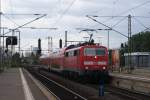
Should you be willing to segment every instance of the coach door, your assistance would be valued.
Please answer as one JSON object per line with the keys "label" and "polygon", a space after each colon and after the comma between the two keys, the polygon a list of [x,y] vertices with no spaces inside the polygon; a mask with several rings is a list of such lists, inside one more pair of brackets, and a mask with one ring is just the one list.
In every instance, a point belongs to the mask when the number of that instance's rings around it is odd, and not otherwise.
{"label": "coach door", "polygon": [[79,70],[80,62],[80,54],[79,50],[75,50],[74,53],[76,57],[76,65]]}

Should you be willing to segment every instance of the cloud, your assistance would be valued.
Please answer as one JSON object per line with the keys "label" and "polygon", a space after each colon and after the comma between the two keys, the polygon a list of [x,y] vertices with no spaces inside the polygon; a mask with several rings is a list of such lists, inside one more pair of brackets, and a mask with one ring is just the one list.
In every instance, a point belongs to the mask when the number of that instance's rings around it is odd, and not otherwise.
{"label": "cloud", "polygon": [[[46,17],[28,25],[30,28],[30,26],[39,27],[56,27],[59,29],[57,30],[39,30],[23,29],[19,29],[21,30],[22,38],[23,41],[29,39],[28,41],[32,40],[33,39],[37,40],[39,38],[44,38],[48,36],[52,36],[54,39],[54,44],[56,48],[58,45],[58,41],[60,37],[64,40],[64,33],[67,29],[68,33],[68,36],[70,40],[83,40],[83,37],[89,35],[79,33],[80,30],[76,30],[76,28],[107,28],[95,22],[90,19],[86,18],[86,15],[110,16],[126,16],[129,14],[136,16],[150,16],[150,9],[149,7],[150,3],[136,7],[144,2],[149,1],[147,0],[94,0],[76,0],[73,5],[69,7],[73,1],[74,0],[41,0],[43,1],[35,0],[23,0],[25,1],[19,0],[7,0],[3,0],[2,4],[2,11],[5,13],[9,13],[13,14],[15,13],[19,13],[24,14],[22,13],[33,14],[37,13],[44,14],[44,13],[48,14]],[[112,31],[110,33],[110,48],[119,47],[121,42],[123,42],[127,41],[127,39],[116,33]],[[10,15],[9,18],[18,24],[21,25],[35,18],[34,16],[24,16],[26,15],[18,16],[14,16]],[[111,26],[120,21],[123,18],[113,18],[109,20],[111,18],[104,17],[100,17],[95,19],[109,26]],[[127,35],[128,31],[128,22],[127,18],[115,27],[113,28]],[[138,21],[133,18],[132,19],[132,33],[134,34],[141,31],[145,29],[145,27],[138,22]],[[98,37],[103,36],[102,43],[107,46],[107,31],[100,31],[94,35],[94,38]],[[16,27],[17,25],[6,19],[3,19],[3,25],[12,28]],[[148,18],[136,18],[139,20],[146,26],[150,26],[150,22]],[[47,47],[45,44],[48,42],[44,41],[45,45],[43,42],[43,48]],[[36,45],[35,41],[34,41],[30,44]],[[128,10],[132,8],[133,8],[134,7],[137,9]],[[23,44],[25,42],[22,42],[22,46]],[[27,48],[29,48],[28,45]],[[66,9],[69,8],[68,10]],[[63,12],[66,11],[68,12]]]}

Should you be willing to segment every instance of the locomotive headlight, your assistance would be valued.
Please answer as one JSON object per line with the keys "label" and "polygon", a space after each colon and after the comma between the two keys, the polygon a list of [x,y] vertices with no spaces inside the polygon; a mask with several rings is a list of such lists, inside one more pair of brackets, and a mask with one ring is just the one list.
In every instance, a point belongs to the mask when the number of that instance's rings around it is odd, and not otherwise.
{"label": "locomotive headlight", "polygon": [[85,67],[86,71],[88,68],[89,67]]}
{"label": "locomotive headlight", "polygon": [[99,57],[96,56],[93,58],[97,59]]}
{"label": "locomotive headlight", "polygon": [[104,71],[106,68],[106,67],[102,67]]}

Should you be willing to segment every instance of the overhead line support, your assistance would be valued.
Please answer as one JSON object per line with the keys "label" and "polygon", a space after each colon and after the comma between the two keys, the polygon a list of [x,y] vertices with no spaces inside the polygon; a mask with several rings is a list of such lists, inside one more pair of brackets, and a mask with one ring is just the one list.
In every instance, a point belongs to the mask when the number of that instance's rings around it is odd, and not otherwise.
{"label": "overhead line support", "polygon": [[87,15],[86,17],[87,17],[100,24],[108,28],[121,35],[127,38],[129,37],[116,30],[111,27],[104,24],[91,17]]}
{"label": "overhead line support", "polygon": [[31,21],[24,24],[13,29],[9,31],[4,34],[5,35],[11,32],[23,27],[24,26],[29,24],[35,21],[40,19],[41,18],[45,17],[47,15],[45,14],[41,16],[37,18],[36,17],[33,21],[32,19]]}

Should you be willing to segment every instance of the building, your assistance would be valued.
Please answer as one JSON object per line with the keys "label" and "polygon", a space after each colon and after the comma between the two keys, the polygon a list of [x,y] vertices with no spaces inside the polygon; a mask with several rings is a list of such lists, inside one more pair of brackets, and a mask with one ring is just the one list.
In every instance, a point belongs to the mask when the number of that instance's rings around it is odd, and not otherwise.
{"label": "building", "polygon": [[119,49],[111,49],[113,50],[109,50],[109,65],[112,67],[119,67],[120,65],[120,60]]}
{"label": "building", "polygon": [[[132,52],[130,56],[129,53],[126,53],[124,54],[125,58],[125,66],[129,66],[129,63],[131,63],[131,67],[150,67],[150,52],[133,52],[133,54]],[[127,59],[130,57],[131,57],[131,60]]]}
{"label": "building", "polygon": [[38,47],[33,47],[31,52],[35,55],[36,55],[39,49]]}

